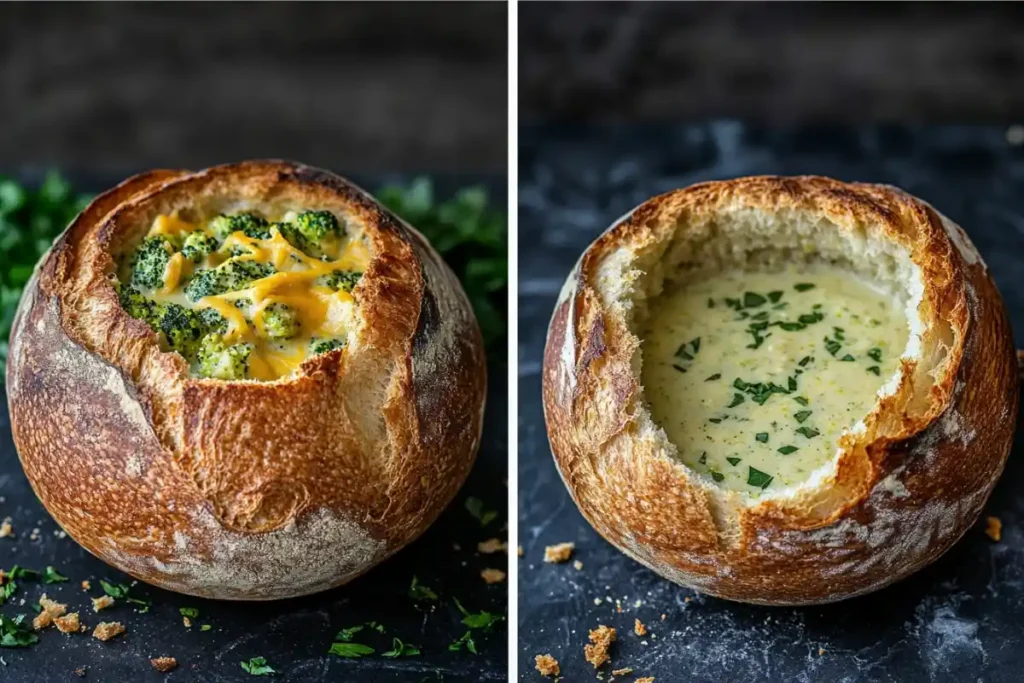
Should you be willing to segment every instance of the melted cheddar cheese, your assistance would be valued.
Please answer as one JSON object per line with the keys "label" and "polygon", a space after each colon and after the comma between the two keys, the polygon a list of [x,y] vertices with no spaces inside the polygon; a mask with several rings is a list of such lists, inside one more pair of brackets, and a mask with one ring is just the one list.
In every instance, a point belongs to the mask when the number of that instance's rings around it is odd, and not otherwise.
{"label": "melted cheddar cheese", "polygon": [[[342,346],[356,323],[356,303],[351,291],[326,285],[325,279],[339,272],[359,277],[370,262],[370,253],[362,236],[349,234],[350,226],[344,226],[341,235],[330,235],[317,244],[317,255],[313,256],[294,245],[282,234],[279,223],[269,222],[266,226],[269,236],[252,237],[239,230],[218,238],[210,222],[189,223],[177,215],[161,215],[155,219],[146,237],[165,239],[170,249],[179,249],[191,235],[200,233],[215,241],[216,247],[195,261],[179,250],[170,255],[163,272],[162,285],[144,292],[147,298],[163,306],[175,304],[197,311],[212,308],[227,324],[221,336],[225,345],[245,344],[250,347],[246,379],[272,380],[291,375],[310,354],[315,340],[334,340]],[[257,264],[273,273],[250,281],[242,287],[192,300],[188,294],[188,283],[202,272],[221,266],[228,262]],[[290,323],[298,327],[286,337],[277,336],[269,329],[265,314],[271,306],[286,307]],[[294,212],[280,217],[283,222],[295,218]],[[156,330],[160,325],[150,322]]]}

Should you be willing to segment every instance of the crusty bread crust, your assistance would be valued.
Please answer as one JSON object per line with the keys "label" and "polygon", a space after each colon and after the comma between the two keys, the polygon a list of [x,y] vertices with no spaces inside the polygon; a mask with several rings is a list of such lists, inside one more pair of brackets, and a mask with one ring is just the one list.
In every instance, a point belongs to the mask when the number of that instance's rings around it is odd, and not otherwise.
{"label": "crusty bread crust", "polygon": [[[158,171],[133,178],[95,200],[54,245],[25,291],[12,334],[7,383],[14,440],[30,483],[53,517],[88,551],[140,579],[175,591],[212,598],[269,599],[297,596],[340,585],[374,566],[421,534],[451,500],[466,477],[479,447],[486,383],[485,359],[479,327],[458,280],[423,237],[353,184],[331,173],[289,162],[259,161],[220,166],[199,172]],[[119,255],[131,249],[159,213],[269,207],[331,210],[362,226],[373,258],[355,291],[360,321],[348,348],[307,359],[297,375],[272,382],[225,382],[191,377],[181,356],[161,352],[154,332],[120,308],[111,278]]]}
{"label": "crusty bread crust", "polygon": [[[567,281],[550,326],[544,360],[543,392],[547,428],[557,467],[580,510],[597,531],[630,556],[673,581],[724,598],[760,604],[791,605],[831,602],[873,591],[902,578],[940,557],[976,520],[1003,466],[1011,445],[1019,402],[1014,346],[1001,298],[983,263],[963,231],[924,202],[889,186],[844,183],[820,177],[754,177],[700,184],[650,199],[615,224],[588,248]],[[715,232],[716,220],[738,210],[758,215],[760,223],[800,214],[851,237],[865,235],[907,256],[923,287],[917,310],[920,345],[903,356],[901,375],[862,424],[842,438],[834,470],[809,485],[758,500],[743,501],[721,490],[683,465],[647,411],[639,378],[643,349],[632,322],[637,296],[628,283],[671,252],[685,262],[686,237],[699,230]]]}

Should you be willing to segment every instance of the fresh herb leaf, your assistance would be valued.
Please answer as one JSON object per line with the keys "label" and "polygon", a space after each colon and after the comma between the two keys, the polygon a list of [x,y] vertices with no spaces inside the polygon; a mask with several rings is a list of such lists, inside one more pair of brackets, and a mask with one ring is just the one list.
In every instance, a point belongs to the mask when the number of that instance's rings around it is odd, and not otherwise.
{"label": "fresh herb leaf", "polygon": [[816,286],[812,283],[799,283],[794,285],[794,289],[799,292],[804,292],[814,288]]}
{"label": "fresh herb leaf", "polygon": [[796,446],[789,445],[778,448],[778,452],[784,455],[788,455],[799,450]]}
{"label": "fresh herb leaf", "polygon": [[68,577],[62,575],[52,566],[47,566],[43,578],[43,584],[51,584],[65,582],[69,580]]}
{"label": "fresh herb leaf", "polygon": [[805,407],[809,405],[809,401],[806,397],[802,396],[797,396],[792,399],[799,404]]}
{"label": "fresh herb leaf", "polygon": [[192,619],[198,618],[199,614],[198,608],[188,607],[179,607],[179,613],[184,617]]}
{"label": "fresh herb leaf", "polygon": [[706,452],[702,452],[701,456],[699,458],[698,462],[701,464],[706,464],[707,458],[707,454]]}
{"label": "fresh herb leaf", "polygon": [[808,438],[812,438],[819,435],[821,433],[817,430],[806,426],[803,426],[794,431]]}
{"label": "fresh herb leaf", "polygon": [[721,378],[721,374],[720,373],[716,373],[712,375],[705,379],[705,381],[712,381],[717,380]]}
{"label": "fresh herb leaf", "polygon": [[741,458],[737,457],[727,457],[726,459],[730,464],[734,466],[741,462]]}
{"label": "fresh herb leaf", "polygon": [[450,644],[448,648],[451,651],[459,651],[464,648],[474,654],[477,654],[477,650],[475,642],[473,639],[471,630],[467,632],[457,640]]}
{"label": "fresh herb leaf", "polygon": [[677,371],[684,374],[687,372],[686,368],[680,366],[676,364],[673,364],[672,367]]}
{"label": "fresh herb leaf", "polygon": [[838,341],[830,339],[829,337],[825,337],[824,340],[826,349],[830,355],[835,356],[840,349],[842,345]]}
{"label": "fresh herb leaf", "polygon": [[414,645],[406,644],[397,638],[393,638],[392,650],[381,653],[381,657],[393,658],[415,656],[421,654],[420,649]]}
{"label": "fresh herb leaf", "polygon": [[130,587],[123,584],[113,584],[105,580],[101,579],[100,584],[106,594],[118,599],[122,599],[128,602],[140,605],[139,613],[144,613],[148,612],[152,604],[151,600],[139,598],[130,595]]}
{"label": "fresh herb leaf", "polygon": [[732,408],[737,406],[741,404],[745,401],[745,397],[742,394],[734,393],[731,403],[726,407]]}
{"label": "fresh herb leaf", "polygon": [[327,653],[341,657],[354,659],[359,658],[365,655],[373,654],[375,650],[368,646],[359,643],[343,642],[334,642]]}
{"label": "fresh herb leaf", "polygon": [[774,304],[777,303],[784,293],[783,291],[775,290],[777,291],[772,291],[767,294],[769,301]]}
{"label": "fresh herb leaf", "polygon": [[212,626],[209,624],[202,624],[200,627],[200,631],[204,631],[202,632],[208,631],[212,629]]}
{"label": "fresh herb leaf", "polygon": [[725,478],[723,474],[719,472],[714,470],[710,470],[709,473],[712,478],[715,482],[722,482]]}
{"label": "fresh herb leaf", "polygon": [[855,361],[855,357],[849,354],[845,354],[840,360],[843,362],[850,362]]}
{"label": "fresh herb leaf", "polygon": [[488,630],[505,618],[503,616],[494,614],[484,611],[477,613],[469,613],[463,606],[458,599],[454,599],[455,604],[464,617],[461,622],[470,629],[484,629]]}
{"label": "fresh herb leaf", "polygon": [[701,337],[693,338],[690,343],[693,353],[695,354],[699,351],[700,347]]}
{"label": "fresh herb leaf", "polygon": [[787,378],[787,387],[789,392],[796,391],[798,387],[796,377],[791,376]]}
{"label": "fresh herb leaf", "polygon": [[268,665],[264,657],[255,657],[246,662],[241,662],[241,666],[246,672],[252,676],[269,676],[278,672]]}
{"label": "fresh herb leaf", "polygon": [[870,349],[867,353],[868,356],[875,361],[881,363],[881,358],[882,352],[880,348],[875,347],[875,348]]}
{"label": "fresh herb leaf", "polygon": [[0,614],[0,647],[11,648],[22,648],[29,647],[36,644],[39,640],[38,636],[22,624],[23,618],[23,614],[12,619]]}
{"label": "fresh herb leaf", "polygon": [[716,424],[718,424],[722,422],[722,418],[709,418],[709,422]]}
{"label": "fresh herb leaf", "polygon": [[473,497],[468,497],[465,502],[465,508],[473,517],[479,521],[482,527],[486,526],[497,518],[499,512],[491,510],[485,510],[484,504],[480,499]]}
{"label": "fresh herb leaf", "polygon": [[813,361],[813,357],[809,356],[805,356],[805,357],[801,359],[798,363],[800,367],[804,367],[808,364]]}
{"label": "fresh herb leaf", "polygon": [[414,600],[419,601],[429,600],[434,601],[438,600],[437,593],[425,585],[419,582],[418,578],[414,575],[407,595]]}
{"label": "fresh herb leaf", "polygon": [[812,411],[800,411],[796,413],[795,412],[794,417],[799,423],[803,423],[812,413]]}
{"label": "fresh herb leaf", "polygon": [[765,432],[757,433],[755,436],[756,441],[763,443],[767,443],[769,439],[769,434]]}
{"label": "fresh herb leaf", "polygon": [[358,625],[344,629],[343,629],[336,634],[335,639],[336,641],[345,642],[350,642],[356,633],[361,632],[366,627],[363,625]]}
{"label": "fresh herb leaf", "polygon": [[752,467],[748,467],[748,485],[765,489],[770,484],[773,479],[773,476]]}
{"label": "fresh herb leaf", "polygon": [[695,359],[693,357],[687,350],[688,343],[684,343],[677,349],[674,355],[678,358],[684,360],[691,361]]}
{"label": "fresh herb leaf", "polygon": [[763,305],[766,301],[765,297],[753,292],[744,292],[743,305],[746,308],[754,308]]}
{"label": "fresh herb leaf", "polygon": [[871,366],[867,368],[867,372],[871,372],[877,376],[880,376],[880,370],[879,366]]}

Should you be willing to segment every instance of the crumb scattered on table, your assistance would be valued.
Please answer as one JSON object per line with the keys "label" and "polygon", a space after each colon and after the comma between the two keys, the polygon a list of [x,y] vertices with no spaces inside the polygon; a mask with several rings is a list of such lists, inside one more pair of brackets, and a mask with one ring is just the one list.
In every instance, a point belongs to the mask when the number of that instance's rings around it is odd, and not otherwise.
{"label": "crumb scattered on table", "polygon": [[79,612],[74,612],[64,616],[58,617],[54,619],[54,622],[59,631],[63,633],[72,633],[77,632],[81,627]]}
{"label": "crumb scattered on table", "polygon": [[616,629],[603,625],[599,625],[598,628],[589,632],[589,639],[592,643],[584,646],[585,659],[597,669],[607,662],[610,658],[608,654],[612,643],[616,640]]}
{"label": "crumb scattered on table", "polygon": [[502,570],[491,568],[487,568],[481,571],[481,576],[487,584],[491,584],[500,583],[504,581],[506,577],[506,573]]}
{"label": "crumb scattered on table", "polygon": [[52,625],[55,619],[65,614],[67,609],[67,605],[55,602],[43,594],[39,600],[41,610],[33,620],[33,629],[38,630],[47,628]]}
{"label": "crumb scattered on table", "polygon": [[571,558],[575,548],[575,544],[571,542],[565,542],[545,547],[544,563],[563,563],[567,561]]}
{"label": "crumb scattered on table", "polygon": [[81,588],[86,591],[91,590],[91,582],[87,580],[83,580],[81,583]]}
{"label": "crumb scattered on table", "polygon": [[583,564],[580,560],[575,560],[573,563],[574,568],[578,571],[582,571],[584,565]]}
{"label": "crumb scattered on table", "polygon": [[560,667],[558,661],[548,653],[543,655],[536,655],[535,660],[536,664],[535,669],[543,676],[556,676],[560,674]]}
{"label": "crumb scattered on table", "polygon": [[102,622],[96,626],[93,632],[93,636],[99,640],[104,642],[124,633],[127,629],[119,622]]}
{"label": "crumb scattered on table", "polygon": [[108,595],[105,595],[98,598],[92,598],[93,609],[96,613],[111,606],[115,603],[114,598]]}
{"label": "crumb scattered on table", "polygon": [[635,683],[654,683],[655,679],[655,677],[642,677],[644,678],[639,678],[635,680]]}
{"label": "crumb scattered on table", "polygon": [[0,523],[0,538],[4,538],[9,537],[14,535],[14,531],[11,522],[11,518],[9,517],[4,519],[2,523]]}
{"label": "crumb scattered on table", "polygon": [[647,634],[647,629],[645,625],[637,618],[634,624],[634,633],[638,636],[643,636]]}
{"label": "crumb scattered on table", "polygon": [[612,671],[612,676],[624,676],[633,673],[633,668],[629,667],[618,669]]}
{"label": "crumb scattered on table", "polygon": [[998,542],[1001,540],[1001,536],[1002,524],[1000,518],[993,516],[988,516],[986,519],[986,525],[985,532],[993,541]]}
{"label": "crumb scattered on table", "polygon": [[158,671],[164,673],[174,670],[177,666],[177,662],[175,658],[171,657],[159,657],[150,659],[152,666]]}
{"label": "crumb scattered on table", "polygon": [[190,618],[186,616],[183,616],[183,623],[186,628],[191,628],[192,624],[192,622]]}
{"label": "crumb scattered on table", "polygon": [[485,541],[478,543],[477,548],[479,553],[486,554],[491,554],[499,552],[507,552],[508,547],[506,543],[497,538],[492,538]]}

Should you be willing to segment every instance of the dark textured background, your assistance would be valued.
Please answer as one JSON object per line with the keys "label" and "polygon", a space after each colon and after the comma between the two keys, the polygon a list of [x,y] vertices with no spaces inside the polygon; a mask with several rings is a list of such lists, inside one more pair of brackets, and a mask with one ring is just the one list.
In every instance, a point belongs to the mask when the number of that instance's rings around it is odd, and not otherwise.
{"label": "dark textured background", "polygon": [[[544,427],[540,396],[540,365],[547,325],[560,287],[582,250],[618,217],[652,195],[700,181],[745,175],[817,173],[843,179],[893,183],[928,201],[965,228],[987,262],[1007,306],[1019,345],[1024,333],[1024,146],[1008,144],[1003,126],[782,126],[769,128],[723,121],[693,125],[527,126],[520,133],[519,534],[526,555],[519,563],[519,669],[522,680],[538,681],[533,655],[549,652],[560,660],[565,681],[593,680],[594,670],[582,657],[588,630],[602,623],[619,629],[610,668],[630,667],[661,682],[714,683],[737,681],[878,683],[1016,683],[1024,669],[1024,495],[1024,436],[1018,435],[1006,469],[985,511],[1003,520],[1003,541],[993,544],[977,526],[935,564],[880,592],[834,605],[793,609],[756,607],[706,597],[663,580],[601,539],[578,513],[554,467]],[[542,563],[545,545],[574,541],[584,569]],[[640,618],[652,631],[645,639],[632,635],[633,618]]]}
{"label": "dark textured background", "polygon": [[326,167],[375,171],[504,173],[507,159],[507,8],[502,3],[291,3],[72,3],[0,3],[0,164],[100,171],[171,166],[194,168],[251,158],[284,157]]}
{"label": "dark textured background", "polygon": [[1024,6],[1019,3],[721,3],[699,2],[651,3],[525,3],[519,4],[520,121],[626,121],[720,117],[777,122],[824,120],[829,121],[1006,122],[1010,117],[1024,118],[1024,39]]}

